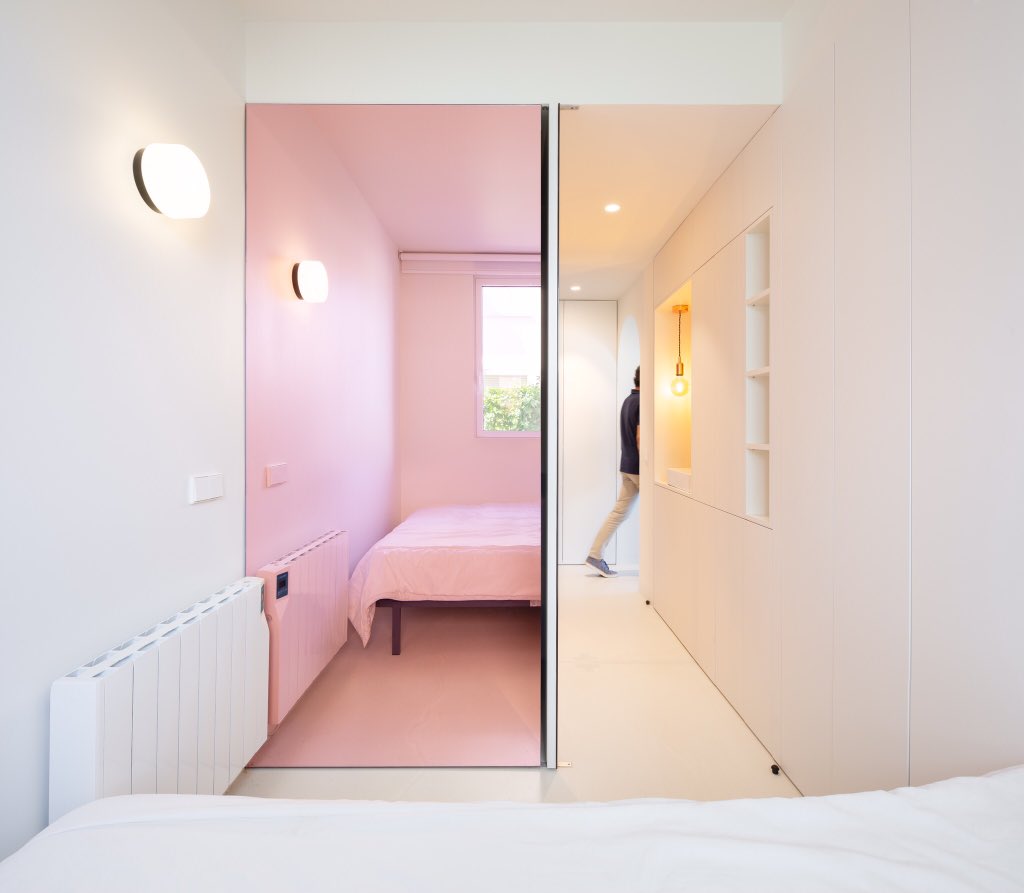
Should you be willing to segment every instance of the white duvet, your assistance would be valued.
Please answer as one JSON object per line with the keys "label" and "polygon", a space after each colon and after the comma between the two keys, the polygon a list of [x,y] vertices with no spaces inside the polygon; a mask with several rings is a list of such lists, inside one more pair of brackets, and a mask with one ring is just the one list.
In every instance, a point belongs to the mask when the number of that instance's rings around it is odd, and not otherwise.
{"label": "white duvet", "polygon": [[920,788],[814,798],[708,802],[643,800],[606,804],[432,804],[336,801],[281,801],[231,797],[139,796],[99,801],[71,812],[0,865],[0,891],[55,891],[276,891],[562,891],[781,891],[847,891],[941,893],[948,891],[1016,891],[1024,889],[1024,766],[980,778],[960,778]]}

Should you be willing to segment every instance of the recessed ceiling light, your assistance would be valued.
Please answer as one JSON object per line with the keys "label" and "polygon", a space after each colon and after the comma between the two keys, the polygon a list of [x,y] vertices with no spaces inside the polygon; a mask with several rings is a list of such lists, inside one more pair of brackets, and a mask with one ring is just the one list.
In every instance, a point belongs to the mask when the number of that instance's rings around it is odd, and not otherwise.
{"label": "recessed ceiling light", "polygon": [[621,209],[620,205],[616,203],[609,203],[604,206],[605,212],[612,214],[619,212]]}
{"label": "recessed ceiling light", "polygon": [[570,291],[574,292],[578,292],[581,290],[581,286],[577,284],[575,284],[570,286]]}

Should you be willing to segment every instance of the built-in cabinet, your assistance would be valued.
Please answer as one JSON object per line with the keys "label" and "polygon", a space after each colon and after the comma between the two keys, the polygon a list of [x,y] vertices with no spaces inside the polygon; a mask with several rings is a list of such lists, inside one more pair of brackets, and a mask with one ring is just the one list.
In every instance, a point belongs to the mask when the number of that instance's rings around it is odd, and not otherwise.
{"label": "built-in cabinet", "polygon": [[779,646],[780,640],[777,577],[771,545],[771,529],[699,502],[664,485],[654,485],[656,588],[653,606],[773,756],[779,753]]}
{"label": "built-in cabinet", "polygon": [[[654,607],[771,753],[776,754],[780,739],[780,611],[770,506],[771,450],[771,215],[762,210],[655,307],[654,357],[657,379],[654,400],[655,479],[654,494]],[[690,381],[689,393],[683,398],[672,395],[670,385],[678,352],[682,353]],[[685,462],[690,472],[689,487],[673,486],[673,464]],[[690,308],[682,325],[672,309],[684,303]]]}
{"label": "built-in cabinet", "polygon": [[[773,118],[729,168],[655,258],[653,363],[659,378],[654,396],[653,576],[652,605],[785,771],[781,683],[782,611],[773,484],[779,450],[771,385],[778,372],[771,313],[780,307],[772,282],[778,245],[772,230],[779,183],[777,137]],[[670,309],[681,302],[690,308],[682,327],[681,349],[690,379],[689,395],[673,403],[668,390],[676,357],[676,320]],[[670,486],[669,468],[684,455],[691,472],[689,493]]]}

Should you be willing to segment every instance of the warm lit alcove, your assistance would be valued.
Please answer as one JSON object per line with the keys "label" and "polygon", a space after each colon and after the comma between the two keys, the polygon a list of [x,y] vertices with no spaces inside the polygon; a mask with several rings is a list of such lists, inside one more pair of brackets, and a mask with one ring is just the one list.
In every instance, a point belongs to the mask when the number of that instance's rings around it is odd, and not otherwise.
{"label": "warm lit alcove", "polygon": [[[692,282],[688,281],[675,291],[657,308],[655,316],[655,360],[650,383],[654,393],[654,473],[656,482],[689,494],[691,481],[691,437],[693,380],[691,376],[691,314],[689,310],[680,313],[674,309],[681,306],[690,307],[692,300]],[[681,395],[673,392],[673,384],[676,379],[677,361],[681,358],[684,367],[687,392]]]}

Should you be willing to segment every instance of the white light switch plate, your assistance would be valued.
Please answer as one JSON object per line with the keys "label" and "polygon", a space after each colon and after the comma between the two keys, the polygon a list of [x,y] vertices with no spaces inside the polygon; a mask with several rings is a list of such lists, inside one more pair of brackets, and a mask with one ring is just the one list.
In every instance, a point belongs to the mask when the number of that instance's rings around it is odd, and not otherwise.
{"label": "white light switch plate", "polygon": [[287,482],[288,478],[288,465],[285,463],[267,465],[265,469],[266,481],[266,486],[270,487]]}
{"label": "white light switch plate", "polygon": [[223,474],[218,474],[195,475],[190,478],[189,501],[193,504],[223,497],[224,491]]}

